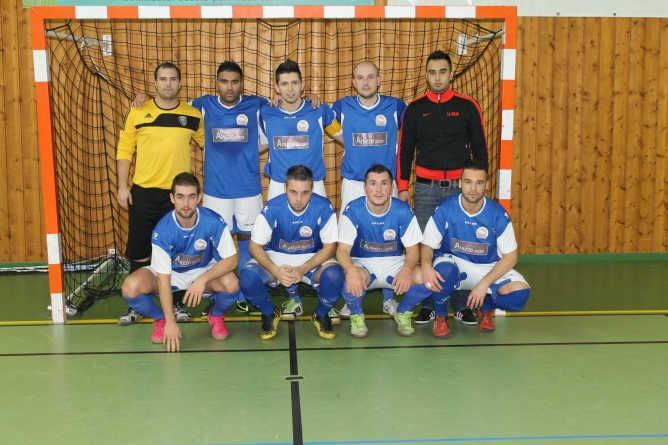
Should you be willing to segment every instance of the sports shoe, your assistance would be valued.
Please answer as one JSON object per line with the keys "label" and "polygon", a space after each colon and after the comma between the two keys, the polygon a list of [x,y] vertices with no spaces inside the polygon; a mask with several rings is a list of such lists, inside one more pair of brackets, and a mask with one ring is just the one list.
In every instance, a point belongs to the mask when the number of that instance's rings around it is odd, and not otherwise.
{"label": "sports shoe", "polygon": [[447,316],[436,316],[434,320],[433,334],[435,338],[444,339],[449,338],[451,334],[447,321]]}
{"label": "sports shoe", "polygon": [[247,315],[254,316],[262,316],[260,309],[258,308],[247,300],[240,300],[242,301],[237,301],[236,306],[236,311],[246,313]]}
{"label": "sports shoe", "polygon": [[122,316],[118,318],[117,325],[125,326],[133,324],[140,319],[144,317],[129,306],[128,306],[126,310]]}
{"label": "sports shoe", "polygon": [[281,316],[281,320],[294,321],[298,315],[299,316],[303,314],[303,308],[301,303],[296,303],[295,299],[291,299],[281,304],[284,309]]}
{"label": "sports shoe", "polygon": [[174,313],[177,323],[190,322],[192,318],[191,314],[187,311],[182,302],[178,302],[174,304],[173,310],[174,308]]}
{"label": "sports shoe", "polygon": [[153,321],[154,330],[151,336],[152,342],[158,344],[162,344],[164,337],[164,330],[166,322],[164,318],[161,320]]}
{"label": "sports shoe", "polygon": [[397,331],[400,335],[405,336],[412,336],[415,330],[411,325],[412,311],[407,311],[402,313],[398,312],[394,312],[394,319],[398,325]]}
{"label": "sports shoe", "polygon": [[426,324],[428,323],[435,318],[435,312],[431,309],[422,308],[415,320],[414,320],[416,324]]}
{"label": "sports shoe", "polygon": [[478,323],[478,319],[471,309],[465,307],[465,309],[454,314],[454,318],[460,321],[464,324],[469,325],[475,325]]}
{"label": "sports shoe", "polygon": [[329,315],[319,316],[314,312],[311,318],[312,323],[315,325],[318,330],[319,336],[326,339],[335,339],[335,333],[333,329],[331,320]]}
{"label": "sports shoe", "polygon": [[333,308],[327,313],[331,320],[333,326],[334,325],[338,325],[340,324],[340,320],[339,311],[334,308]]}
{"label": "sports shoe", "polygon": [[351,314],[347,304],[344,304],[344,305],[340,311],[339,312],[339,317],[342,319],[349,319]]}
{"label": "sports shoe", "polygon": [[218,316],[213,316],[212,314],[208,314],[207,319],[208,323],[212,326],[212,337],[216,340],[222,340],[226,339],[228,335],[228,331],[226,328],[224,321],[224,315]]}
{"label": "sports shoe", "polygon": [[492,316],[494,312],[493,310],[484,310],[486,311],[477,310],[479,321],[478,328],[480,331],[490,333],[495,331],[495,326],[493,321]]}
{"label": "sports shoe", "polygon": [[351,333],[354,337],[358,338],[362,338],[367,336],[368,330],[365,324],[365,318],[364,314],[355,314],[350,316],[351,329]]}
{"label": "sports shoe", "polygon": [[212,309],[215,302],[213,299],[209,299],[208,302],[207,306],[203,309],[201,313],[202,317],[207,317]]}
{"label": "sports shoe", "polygon": [[390,315],[394,315],[399,304],[396,300],[392,299],[388,299],[383,302],[383,312],[388,314]]}
{"label": "sports shoe", "polygon": [[276,335],[276,329],[279,322],[281,318],[281,313],[278,308],[274,307],[273,313],[269,315],[262,315],[262,327],[261,338],[264,340],[272,338]]}

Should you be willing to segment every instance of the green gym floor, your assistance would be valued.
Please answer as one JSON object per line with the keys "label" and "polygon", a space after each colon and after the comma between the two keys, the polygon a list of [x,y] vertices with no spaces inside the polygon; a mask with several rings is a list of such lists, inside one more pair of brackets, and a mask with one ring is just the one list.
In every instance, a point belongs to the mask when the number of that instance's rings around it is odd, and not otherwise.
{"label": "green gym floor", "polygon": [[[374,291],[365,301],[369,337],[362,339],[351,338],[347,320],[336,326],[336,340],[321,340],[310,321],[280,322],[275,339],[261,341],[259,320],[230,311],[227,316],[230,335],[225,341],[214,341],[204,320],[181,325],[183,337],[180,353],[169,353],[150,342],[151,320],[122,328],[114,323],[126,305],[119,296],[98,302],[82,316],[72,317],[66,325],[51,326],[46,275],[0,276],[0,386],[3,402],[0,411],[1,444],[313,444],[334,445],[365,444],[511,443],[530,444],[668,444],[668,256],[656,254],[639,255],[524,256],[517,267],[533,288],[525,312],[495,318],[497,331],[489,335],[451,320],[452,338],[440,341],[431,337],[431,325],[417,326],[413,338],[398,336],[393,319],[381,315],[381,294]],[[305,298],[305,313],[310,315],[316,303],[314,298]]]}

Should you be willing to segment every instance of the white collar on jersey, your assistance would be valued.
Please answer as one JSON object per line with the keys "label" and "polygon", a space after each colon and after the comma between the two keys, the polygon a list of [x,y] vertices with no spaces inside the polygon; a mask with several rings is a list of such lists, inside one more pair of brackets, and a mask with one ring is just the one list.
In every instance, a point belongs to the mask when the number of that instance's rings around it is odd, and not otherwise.
{"label": "white collar on jersey", "polygon": [[182,230],[186,231],[190,231],[195,229],[198,226],[200,218],[199,205],[196,209],[196,221],[192,228],[183,228],[176,217],[176,212],[174,209],[172,212],[172,217],[177,226]]}
{"label": "white collar on jersey", "polygon": [[368,200],[365,199],[365,205],[368,212],[371,216],[379,218],[384,216],[388,214],[392,206],[392,197],[390,197],[390,204],[385,212],[381,214],[376,214],[371,211],[368,206]]}
{"label": "white collar on jersey", "polygon": [[467,216],[474,217],[480,215],[484,209],[486,205],[487,199],[487,197],[483,197],[483,204],[479,211],[477,213],[473,214],[469,214],[464,208],[462,204],[462,193],[460,193],[459,198],[459,205],[461,209]]}
{"label": "white collar on jersey", "polygon": [[221,106],[225,108],[226,109],[231,109],[235,107],[241,103],[243,99],[243,97],[241,94],[237,103],[231,106],[227,106],[224,104],[222,102],[219,95],[217,95],[217,100]]}
{"label": "white collar on jersey", "polygon": [[361,107],[367,110],[370,110],[378,106],[380,102],[380,94],[377,93],[377,99],[375,103],[371,107],[367,107],[363,105],[360,101],[359,95],[355,96],[355,97],[357,101],[360,106]]}
{"label": "white collar on jersey", "polygon": [[295,110],[291,112],[284,110],[279,103],[278,109],[284,113],[289,115],[294,114],[300,111],[304,106],[306,102],[306,100],[302,97],[300,97],[301,101],[301,103],[299,107]]}
{"label": "white collar on jersey", "polygon": [[303,215],[310,205],[310,200],[309,202],[302,212],[298,213],[293,210],[288,201],[286,195],[286,203],[290,212],[294,215],[296,216],[300,216]]}

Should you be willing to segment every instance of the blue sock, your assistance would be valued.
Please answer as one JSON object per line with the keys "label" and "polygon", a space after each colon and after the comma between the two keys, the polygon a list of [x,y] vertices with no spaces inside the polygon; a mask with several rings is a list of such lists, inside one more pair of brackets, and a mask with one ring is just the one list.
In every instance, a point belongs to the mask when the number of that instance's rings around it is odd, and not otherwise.
{"label": "blue sock", "polygon": [[456,265],[448,262],[442,262],[433,267],[441,276],[446,281],[441,283],[442,290],[439,292],[432,292],[432,297],[434,305],[434,310],[437,316],[443,316],[447,317],[447,307],[448,301],[459,281],[459,271]]}
{"label": "blue sock", "polygon": [[[252,258],[249,251],[250,240],[245,240],[245,241],[236,239],[239,247],[238,268],[239,272]],[[245,301],[245,297],[243,293],[239,292],[237,299],[237,301]]]}
{"label": "blue sock", "polygon": [[288,299],[294,299],[296,303],[301,303],[299,292],[299,283],[297,283],[285,289],[288,291]]}
{"label": "blue sock", "polygon": [[220,291],[216,293],[211,296],[214,300],[214,304],[211,310],[211,314],[214,316],[221,316],[230,308],[234,305],[238,297],[239,291],[228,293]]}
{"label": "blue sock", "polygon": [[366,291],[364,290],[362,291],[362,295],[359,299],[353,296],[346,290],[345,284],[342,289],[341,294],[350,310],[351,315],[358,315],[363,313],[362,308],[362,301],[366,295]]}
{"label": "blue sock", "polygon": [[383,301],[386,301],[394,298],[394,289],[384,288],[382,290],[383,297]]}
{"label": "blue sock", "polygon": [[[241,284],[241,289],[252,304],[258,307],[263,315],[269,315],[273,313],[274,309],[274,304],[270,301],[266,283],[268,281],[269,275],[265,270],[256,264],[252,263],[247,265],[239,272],[239,280]],[[264,271],[264,275],[266,275],[267,281],[264,281],[257,269]],[[248,266],[256,266],[255,268]]]}
{"label": "blue sock", "polygon": [[161,308],[156,303],[151,295],[145,294],[141,294],[134,298],[131,298],[124,296],[123,297],[127,302],[129,306],[137,312],[145,316],[152,318],[157,321],[164,319],[164,314]]}
{"label": "blue sock", "polygon": [[[484,301],[483,306],[483,310],[491,310],[485,306],[488,306],[492,304],[494,308],[498,307],[498,308],[509,311],[515,311],[515,312],[523,310],[530,295],[530,289],[520,289],[522,290],[517,290],[504,295],[500,294],[497,294],[496,299],[492,300],[489,295]],[[488,305],[488,299],[493,301]]]}
{"label": "blue sock", "polygon": [[320,276],[320,284],[318,291],[319,301],[315,312],[319,316],[325,316],[336,303],[341,294],[344,281],[344,272],[341,266],[337,264],[324,268]]}
{"label": "blue sock", "polygon": [[397,309],[397,312],[401,313],[409,311],[412,311],[412,309],[430,295],[433,293],[423,284],[418,285],[411,285],[408,291],[405,293],[403,298]]}

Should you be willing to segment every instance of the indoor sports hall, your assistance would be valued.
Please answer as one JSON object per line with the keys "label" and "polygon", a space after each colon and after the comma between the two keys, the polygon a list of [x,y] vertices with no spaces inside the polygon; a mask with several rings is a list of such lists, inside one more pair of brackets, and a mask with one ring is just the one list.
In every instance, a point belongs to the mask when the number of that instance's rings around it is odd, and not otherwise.
{"label": "indoor sports hall", "polygon": [[[2,444],[249,444],[342,445],[365,444],[668,444],[668,222],[668,5],[658,1],[514,2],[462,0],[418,1],[317,0],[300,2],[150,0],[2,0],[0,30],[0,262],[0,376],[0,435]],[[229,336],[221,341],[212,340],[205,300],[190,310],[192,321],[178,324],[183,335],[178,353],[150,341],[154,323],[148,316],[127,327],[116,324],[127,305],[119,290],[131,267],[125,255],[129,213],[119,206],[116,149],[129,105],[139,93],[155,94],[154,67],[167,60],[182,68],[181,102],[215,92],[216,67],[226,59],[243,65],[243,93],[274,98],[276,66],[289,58],[300,63],[306,92],[318,95],[326,105],[355,92],[350,76],[357,63],[372,60],[381,76],[378,92],[410,103],[428,92],[424,60],[437,48],[452,56],[452,89],[477,101],[483,119],[490,166],[487,194],[508,212],[518,244],[518,270],[532,287],[524,311],[494,311],[494,333],[449,317],[450,339],[434,338],[431,323],[414,325],[414,336],[400,336],[394,318],[383,311],[383,295],[375,289],[364,300],[368,336],[353,338],[349,319],[334,325],[335,339],[322,339],[310,319],[319,299],[309,286],[301,284],[303,314],[294,321],[279,321],[274,338],[261,340],[261,314],[231,309],[225,314]],[[343,148],[330,139],[324,146],[325,191],[339,215]],[[192,146],[191,169],[202,180],[205,154]],[[287,293],[283,287],[269,292],[275,307],[285,305]],[[269,181],[262,177],[264,199]]]}

